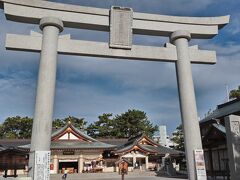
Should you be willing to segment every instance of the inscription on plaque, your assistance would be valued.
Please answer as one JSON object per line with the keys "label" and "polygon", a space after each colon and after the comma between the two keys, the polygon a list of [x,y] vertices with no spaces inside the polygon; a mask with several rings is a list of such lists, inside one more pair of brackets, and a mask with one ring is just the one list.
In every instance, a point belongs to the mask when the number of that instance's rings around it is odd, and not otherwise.
{"label": "inscription on plaque", "polygon": [[110,24],[110,47],[112,48],[131,49],[132,43],[132,26],[133,12],[131,8],[116,7],[112,7],[111,9]]}
{"label": "inscription on plaque", "polygon": [[238,121],[232,121],[231,124],[231,129],[234,134],[235,132],[235,135],[240,135],[240,126]]}
{"label": "inscription on plaque", "polygon": [[238,121],[231,121],[231,130],[233,138],[232,140],[234,144],[236,150],[240,152],[240,122]]}
{"label": "inscription on plaque", "polygon": [[63,151],[63,155],[74,155],[75,154],[74,151]]}

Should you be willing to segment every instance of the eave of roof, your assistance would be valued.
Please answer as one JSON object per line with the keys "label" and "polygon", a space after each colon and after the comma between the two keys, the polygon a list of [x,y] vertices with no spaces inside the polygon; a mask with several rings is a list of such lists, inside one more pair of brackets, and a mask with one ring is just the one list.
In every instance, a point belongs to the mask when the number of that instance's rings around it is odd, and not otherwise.
{"label": "eave of roof", "polygon": [[226,129],[223,125],[215,123],[211,125],[213,125],[213,127],[214,127],[221,132],[225,134],[226,134]]}
{"label": "eave of roof", "polygon": [[[97,141],[99,142],[88,142],[73,140],[63,140],[59,141],[53,141],[51,142],[51,146],[50,148],[51,150],[56,149],[114,149],[116,146],[104,143]],[[20,146],[19,147],[19,148],[28,149],[30,149],[30,144],[26,144],[28,145]]]}
{"label": "eave of roof", "polygon": [[51,138],[52,140],[56,140],[57,138],[61,137],[62,134],[66,131],[67,131],[68,128],[72,128],[70,129],[79,137],[85,138],[84,139],[84,140],[93,142],[97,142],[99,141],[89,136],[79,129],[75,127],[72,123],[67,123],[65,126],[52,133],[52,137]]}
{"label": "eave of roof", "polygon": [[140,142],[141,140],[146,139],[149,144],[150,142],[150,144],[158,146],[159,144],[154,141],[146,135],[144,134],[140,134],[136,136],[129,139],[128,142],[127,142],[122,146],[124,146],[135,143],[136,144]]}
{"label": "eave of roof", "polygon": [[217,109],[212,112],[214,113],[211,113],[211,114],[200,121],[200,124],[202,124],[213,119],[217,119],[227,116],[231,114],[240,114],[240,99],[235,99],[235,100],[222,104],[218,105]]}
{"label": "eave of roof", "polygon": [[97,138],[98,141],[109,144],[114,145],[119,147],[120,146],[121,146],[126,143],[128,139],[124,138],[118,138],[120,139],[112,138],[104,138],[100,137],[102,138]]}
{"label": "eave of roof", "polygon": [[204,136],[202,139],[203,144],[204,148],[211,147],[216,147],[222,144],[225,144],[226,138],[226,131],[225,127],[220,124],[214,123],[213,123],[208,131]]}
{"label": "eave of roof", "polygon": [[7,153],[11,153],[9,152],[13,153],[17,153],[19,155],[26,155],[26,152],[25,151],[15,147],[7,147],[9,148],[5,148],[1,150],[0,151],[1,154]]}
{"label": "eave of roof", "polygon": [[[137,136],[137,138],[134,138],[130,139],[130,141],[124,145],[118,148],[115,152],[116,154],[127,153],[132,150],[136,147],[143,151],[143,152],[151,154],[159,154],[161,155],[169,153],[171,155],[179,155],[185,153],[180,151],[179,151],[166,147],[163,146],[153,141],[145,135],[140,135],[142,136]],[[149,143],[150,141],[152,145],[143,144],[139,144],[144,137]]]}

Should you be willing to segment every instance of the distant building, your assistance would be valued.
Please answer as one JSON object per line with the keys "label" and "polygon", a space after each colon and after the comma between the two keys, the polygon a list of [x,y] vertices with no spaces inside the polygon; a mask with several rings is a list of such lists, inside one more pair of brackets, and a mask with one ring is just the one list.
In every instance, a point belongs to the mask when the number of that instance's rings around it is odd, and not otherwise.
{"label": "distant building", "polygon": [[170,136],[168,135],[167,134],[167,130],[166,125],[160,125],[158,129],[158,132],[153,136],[153,140],[163,146],[168,147],[173,147],[174,145],[174,144],[171,140]]}
{"label": "distant building", "polygon": [[167,146],[167,133],[166,126],[164,125],[160,125],[159,127],[160,141],[159,143],[164,146]]}

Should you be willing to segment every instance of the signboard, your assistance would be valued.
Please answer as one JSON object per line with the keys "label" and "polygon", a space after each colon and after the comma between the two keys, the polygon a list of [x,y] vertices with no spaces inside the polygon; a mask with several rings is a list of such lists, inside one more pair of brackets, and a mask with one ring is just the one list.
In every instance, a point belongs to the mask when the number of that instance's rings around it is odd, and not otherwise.
{"label": "signboard", "polygon": [[50,151],[35,151],[35,158],[34,179],[39,180],[50,180]]}
{"label": "signboard", "polygon": [[131,8],[116,7],[112,7],[111,9],[110,24],[110,47],[115,48],[127,49],[131,49],[132,43],[132,26],[133,12]]}
{"label": "signboard", "polygon": [[127,174],[128,172],[128,163],[124,161],[120,163],[119,164],[119,174]]}
{"label": "signboard", "polygon": [[74,151],[63,151],[63,155],[74,155],[75,154]]}
{"label": "signboard", "polygon": [[205,165],[204,157],[204,153],[202,149],[196,149],[198,150],[194,150],[195,165],[196,169],[197,180],[207,180],[206,170]]}

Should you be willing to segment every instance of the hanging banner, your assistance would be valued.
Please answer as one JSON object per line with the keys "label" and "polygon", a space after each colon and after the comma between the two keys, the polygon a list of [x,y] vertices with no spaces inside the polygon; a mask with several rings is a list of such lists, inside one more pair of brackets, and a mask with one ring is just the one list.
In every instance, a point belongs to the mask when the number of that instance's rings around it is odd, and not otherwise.
{"label": "hanging banner", "polygon": [[50,151],[35,151],[35,164],[34,175],[34,179],[39,180],[50,180]]}
{"label": "hanging banner", "polygon": [[204,153],[202,149],[196,149],[198,150],[194,150],[195,166],[196,168],[197,180],[207,180],[206,170],[204,158]]}

